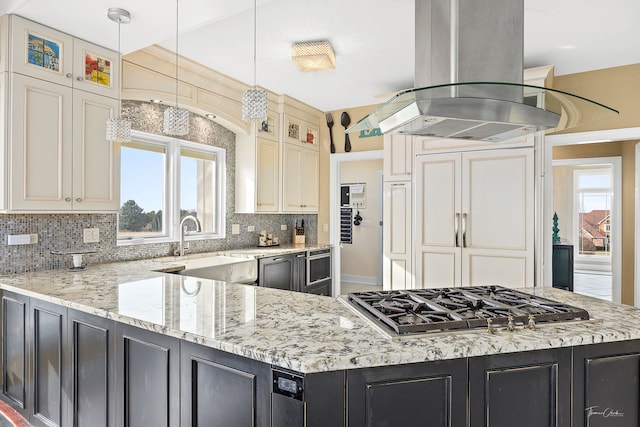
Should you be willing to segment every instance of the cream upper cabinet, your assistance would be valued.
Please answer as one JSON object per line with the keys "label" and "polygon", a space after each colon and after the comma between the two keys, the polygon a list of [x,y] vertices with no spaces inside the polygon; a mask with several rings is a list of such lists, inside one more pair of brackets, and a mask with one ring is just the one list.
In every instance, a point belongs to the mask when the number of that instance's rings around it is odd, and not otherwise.
{"label": "cream upper cabinet", "polygon": [[411,180],[412,175],[413,153],[413,137],[408,135],[394,134],[386,134],[384,137],[384,181],[404,181]]}
{"label": "cream upper cabinet", "polygon": [[318,138],[319,134],[319,128],[317,124],[312,124],[304,120],[298,118],[290,114],[284,113],[284,141],[293,144],[298,144],[307,148],[318,150],[319,148],[319,142]]}
{"label": "cream upper cabinet", "polygon": [[510,287],[533,286],[533,251],[534,201],[533,148],[520,148],[418,156],[415,163],[416,181],[416,234],[415,251],[417,287],[440,287],[495,284]]}
{"label": "cream upper cabinet", "polygon": [[119,69],[118,56],[115,52],[73,37],[64,33],[14,15],[10,15],[10,40],[11,64],[10,71],[37,78],[62,85],[118,99],[119,83]]}
{"label": "cream upper cabinet", "polygon": [[119,207],[119,145],[110,143],[105,139],[106,119],[112,115],[118,106],[117,100],[74,90],[65,86],[13,73],[11,77],[11,92],[9,137],[5,147],[9,160],[6,176],[7,184],[3,202],[5,211],[117,211]]}
{"label": "cream upper cabinet", "polygon": [[239,213],[276,213],[280,211],[281,166],[280,162],[281,152],[281,145],[277,140],[278,114],[270,111],[268,121],[263,124],[255,124],[249,135],[237,134],[236,139],[235,180],[235,211]]}
{"label": "cream upper cabinet", "polygon": [[383,285],[385,290],[409,289],[413,288],[412,247],[412,218],[411,214],[412,186],[411,182],[384,182],[383,243]]}
{"label": "cream upper cabinet", "polygon": [[120,207],[120,144],[106,140],[106,121],[116,113],[119,105],[118,100],[81,91],[74,91],[73,98],[73,167],[72,204],[74,210],[89,211],[118,211]]}
{"label": "cream upper cabinet", "polygon": [[279,146],[278,142],[257,138],[256,144],[256,212],[277,212],[279,207],[279,179],[280,175],[279,166]]}
{"label": "cream upper cabinet", "polygon": [[283,146],[283,212],[318,212],[318,205],[319,161],[319,152],[299,147],[295,145],[286,143]]}
{"label": "cream upper cabinet", "polygon": [[12,120],[10,131],[8,178],[9,182],[8,210],[70,210],[72,205],[72,147],[70,143],[72,136],[72,88],[16,74],[12,74],[11,114]]}
{"label": "cream upper cabinet", "polygon": [[2,177],[0,209],[6,212],[115,212],[119,210],[120,168],[119,145],[106,140],[106,120],[116,114],[118,108],[119,68],[116,53],[14,15],[8,15],[0,21],[3,40],[10,39],[6,49],[10,61],[2,95],[3,105],[7,107],[0,117],[6,137],[1,149],[7,168]]}

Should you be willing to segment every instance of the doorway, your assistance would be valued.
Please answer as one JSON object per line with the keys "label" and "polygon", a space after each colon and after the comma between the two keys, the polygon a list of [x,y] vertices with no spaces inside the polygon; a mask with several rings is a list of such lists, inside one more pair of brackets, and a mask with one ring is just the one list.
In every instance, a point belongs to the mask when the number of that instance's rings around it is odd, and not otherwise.
{"label": "doorway", "polygon": [[[377,286],[377,271],[378,260],[381,256],[382,248],[381,242],[377,243],[379,222],[378,217],[378,194],[371,198],[372,191],[380,193],[382,189],[376,190],[378,183],[378,170],[382,169],[383,150],[378,150],[331,154],[330,159],[330,242],[333,247],[333,288],[332,295],[340,295],[346,293],[342,290],[341,277],[354,281],[357,285],[371,288]],[[365,177],[357,172],[359,164],[366,164],[370,162],[379,164],[379,167],[368,169],[375,170],[371,175],[372,185],[364,185],[366,210],[360,209],[362,219],[359,226],[353,225],[354,217],[357,213],[358,207],[354,205],[351,218],[353,243],[349,247],[341,242],[340,216],[341,210],[341,184],[361,184]],[[369,242],[368,252],[375,247],[373,255],[369,254],[365,259],[349,261],[349,255],[357,251],[357,245],[364,244],[361,231],[372,231],[375,244]],[[356,270],[350,270],[350,268],[359,265],[372,269],[370,273],[356,274]],[[347,256],[345,260],[349,264],[343,266],[343,250]],[[356,168],[355,176],[348,170]],[[352,230],[357,227],[362,227],[356,230]],[[347,291],[353,291],[350,287]]]}
{"label": "doorway", "polygon": [[559,243],[573,248],[574,267],[573,286],[574,292],[611,301],[620,300],[621,250],[621,157],[607,157],[605,158],[588,158],[557,160],[553,161],[553,209],[559,230]]}

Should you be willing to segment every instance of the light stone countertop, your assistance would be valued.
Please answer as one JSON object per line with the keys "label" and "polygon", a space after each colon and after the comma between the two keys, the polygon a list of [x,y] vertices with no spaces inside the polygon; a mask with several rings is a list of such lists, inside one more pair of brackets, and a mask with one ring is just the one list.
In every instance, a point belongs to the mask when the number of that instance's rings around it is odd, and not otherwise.
{"label": "light stone countertop", "polygon": [[390,337],[374,327],[342,302],[334,298],[200,279],[154,271],[164,264],[159,259],[92,265],[83,271],[52,270],[13,275],[0,276],[0,288],[171,336],[304,373],[400,364],[635,339],[640,339],[640,310],[554,289],[530,289],[526,291],[586,309],[594,320],[541,325],[535,330],[518,328],[514,333],[502,329],[492,335],[483,330],[450,333],[440,332],[411,337]]}

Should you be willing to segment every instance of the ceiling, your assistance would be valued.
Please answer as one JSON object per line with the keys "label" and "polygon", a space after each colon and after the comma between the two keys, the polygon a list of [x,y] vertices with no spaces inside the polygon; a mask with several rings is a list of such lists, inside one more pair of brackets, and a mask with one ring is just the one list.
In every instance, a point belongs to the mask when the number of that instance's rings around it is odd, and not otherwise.
{"label": "ceiling", "polygon": [[[381,101],[375,97],[413,86],[414,62],[414,0],[257,0],[257,84],[278,93],[285,93],[324,111],[374,104]],[[639,0],[616,0],[615,5],[599,0],[525,0],[524,68],[554,64],[556,76],[640,62],[640,43],[635,35],[640,8]],[[106,17],[108,7],[124,7],[131,13],[132,23],[122,26],[122,50],[124,54],[156,43],[175,51],[176,5],[175,0],[138,0],[118,3],[112,0],[1,0],[0,14],[14,13],[107,47],[117,50],[117,25]],[[253,84],[253,0],[182,0],[179,6],[179,53],[247,84]],[[329,39],[336,53],[337,69],[332,71],[300,73],[289,57],[291,42]]]}

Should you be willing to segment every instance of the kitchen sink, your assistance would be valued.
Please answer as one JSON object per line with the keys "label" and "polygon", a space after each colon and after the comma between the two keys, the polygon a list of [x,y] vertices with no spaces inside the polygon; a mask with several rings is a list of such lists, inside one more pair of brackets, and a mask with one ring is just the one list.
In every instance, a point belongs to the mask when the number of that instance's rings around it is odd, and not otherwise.
{"label": "kitchen sink", "polygon": [[256,283],[258,273],[257,260],[252,258],[235,257],[220,255],[206,257],[178,259],[167,262],[165,267],[155,270],[157,271],[207,279],[236,283],[251,284]]}

